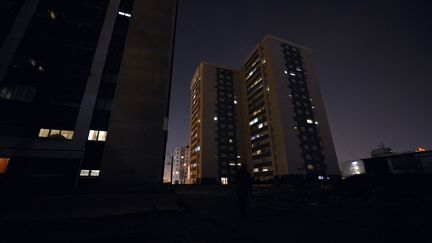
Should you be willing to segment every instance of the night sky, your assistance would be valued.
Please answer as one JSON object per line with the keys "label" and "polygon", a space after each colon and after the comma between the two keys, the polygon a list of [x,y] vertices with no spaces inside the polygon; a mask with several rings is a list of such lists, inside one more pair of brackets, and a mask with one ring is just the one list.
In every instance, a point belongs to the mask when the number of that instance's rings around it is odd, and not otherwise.
{"label": "night sky", "polygon": [[414,1],[340,0],[336,1],[246,0],[179,0],[170,109],[168,152],[174,147],[188,144],[189,120],[189,86],[195,68],[201,60],[230,67],[239,67],[253,48],[268,33],[313,49],[317,76],[320,83],[338,159],[344,161],[368,157],[371,149],[377,148],[381,142],[390,147],[396,152],[411,151],[420,146],[432,149],[432,47],[432,4],[427,1]]}

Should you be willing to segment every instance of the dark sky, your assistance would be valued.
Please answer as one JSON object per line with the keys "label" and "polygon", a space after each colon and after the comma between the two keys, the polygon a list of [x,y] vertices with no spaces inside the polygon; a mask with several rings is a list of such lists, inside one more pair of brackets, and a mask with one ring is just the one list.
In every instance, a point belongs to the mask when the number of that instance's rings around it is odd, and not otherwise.
{"label": "dark sky", "polygon": [[367,157],[371,149],[375,148],[382,142],[397,152],[413,150],[420,145],[432,150],[432,53],[432,5],[426,1],[415,1],[341,0],[335,1],[279,0],[180,0],[177,25],[170,112],[168,151],[175,146],[188,144],[189,126],[189,85],[195,68],[201,60],[233,67],[239,67],[254,46],[268,33],[296,43],[310,47],[314,50],[314,60],[339,162]]}

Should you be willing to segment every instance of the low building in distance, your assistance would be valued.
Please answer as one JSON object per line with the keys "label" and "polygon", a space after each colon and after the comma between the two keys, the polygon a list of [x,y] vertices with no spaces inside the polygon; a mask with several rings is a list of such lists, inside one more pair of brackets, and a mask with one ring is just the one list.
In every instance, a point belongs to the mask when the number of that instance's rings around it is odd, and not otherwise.
{"label": "low building in distance", "polygon": [[216,65],[201,63],[194,74],[191,84],[190,144],[191,154],[191,176],[196,183],[211,182],[226,184],[234,181],[236,167],[243,163],[248,165],[253,174],[255,180],[268,181],[275,179],[289,181],[309,179],[323,179],[334,176],[338,177],[340,173],[321,94],[312,63],[312,51],[308,48],[271,36],[266,36],[253,50],[240,69],[231,69]]}
{"label": "low building in distance", "polygon": [[375,157],[385,156],[389,155],[394,154],[392,148],[388,147],[386,147],[382,142],[377,149],[375,149],[371,150],[371,154],[370,152],[372,158]]}
{"label": "low building in distance", "polygon": [[391,153],[387,153],[384,155],[376,156],[355,161],[350,161],[341,163],[342,176],[347,177],[359,174],[375,175],[389,175],[412,174],[432,174],[432,150],[428,151],[424,149],[415,152]]}

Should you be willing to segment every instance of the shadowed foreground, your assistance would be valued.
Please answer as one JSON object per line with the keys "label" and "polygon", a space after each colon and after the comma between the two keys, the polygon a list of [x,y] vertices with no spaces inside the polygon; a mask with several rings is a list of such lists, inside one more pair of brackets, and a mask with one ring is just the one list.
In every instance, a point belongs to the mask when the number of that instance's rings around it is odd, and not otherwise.
{"label": "shadowed foreground", "polygon": [[426,196],[415,198],[403,196],[396,196],[382,199],[375,196],[342,198],[336,194],[317,188],[296,188],[285,186],[278,188],[267,186],[254,187],[254,197],[246,218],[240,217],[235,196],[231,187],[176,187],[177,202],[180,210],[162,211],[155,210],[148,213],[92,218],[16,221],[1,221],[1,242],[20,242],[26,240],[30,242],[172,242],[430,242],[431,214],[431,198]]}

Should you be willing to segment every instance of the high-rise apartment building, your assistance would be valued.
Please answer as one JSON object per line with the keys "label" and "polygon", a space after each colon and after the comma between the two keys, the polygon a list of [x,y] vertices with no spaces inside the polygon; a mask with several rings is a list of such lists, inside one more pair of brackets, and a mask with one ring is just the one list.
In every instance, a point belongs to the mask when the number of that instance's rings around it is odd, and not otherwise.
{"label": "high-rise apartment building", "polygon": [[174,150],[172,162],[172,184],[188,184],[189,182],[190,159],[189,149],[188,145],[185,147],[176,147]]}
{"label": "high-rise apartment building", "polygon": [[190,88],[191,92],[190,138],[190,161],[191,181],[194,183],[217,183],[226,184],[234,179],[236,168],[238,164],[236,116],[237,113],[236,108],[238,102],[234,87],[239,74],[226,68],[206,63],[201,63],[197,68],[193,77]]}
{"label": "high-rise apartment building", "polygon": [[176,6],[176,0],[154,0],[139,1],[129,0],[82,0],[66,1],[44,0],[6,0],[0,2],[0,108],[3,113],[0,123],[0,161],[6,161],[0,183],[12,191],[71,191],[77,188],[98,185],[102,191],[139,191],[161,182],[166,139],[172,51]]}
{"label": "high-rise apartment building", "polygon": [[319,86],[313,66],[311,49],[273,37],[267,36],[253,51],[242,66],[242,71],[243,92],[246,99],[242,100],[246,107],[246,115],[249,128],[246,133],[249,152],[248,160],[252,168],[254,177],[263,180],[267,180],[276,176],[284,178],[293,179],[305,177],[319,179],[323,179],[328,176],[339,175],[338,165],[333,143]]}
{"label": "high-rise apartment building", "polygon": [[[312,50],[308,48],[271,36],[267,36],[254,49],[238,71],[230,70],[234,89],[231,94],[237,98],[230,100],[231,104],[235,103],[236,109],[232,109],[232,116],[237,118],[237,127],[231,134],[235,134],[236,148],[240,163],[247,163],[256,180],[266,181],[275,179],[290,180],[317,179],[324,179],[330,176],[338,176],[340,173],[321,94],[312,63]],[[225,110],[215,109],[211,105],[217,107],[216,97],[221,92],[217,88],[219,78],[216,67],[205,69],[201,63],[193,78],[191,88],[191,160],[192,166],[196,157],[200,168],[206,168],[213,177],[221,178],[227,174],[220,174],[220,163],[216,163],[211,159],[220,157],[218,143],[220,127],[220,115],[226,116],[230,114]],[[197,178],[206,178],[201,174],[197,174]],[[231,124],[235,128],[236,121]],[[234,165],[234,160],[228,162]]]}

